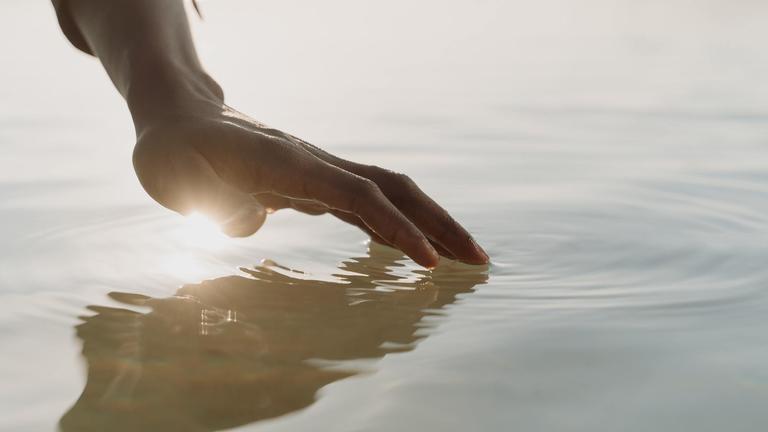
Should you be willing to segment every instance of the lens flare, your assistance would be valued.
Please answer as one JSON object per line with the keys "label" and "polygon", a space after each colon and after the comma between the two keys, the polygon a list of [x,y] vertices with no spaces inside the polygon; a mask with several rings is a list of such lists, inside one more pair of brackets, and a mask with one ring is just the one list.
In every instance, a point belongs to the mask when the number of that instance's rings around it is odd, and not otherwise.
{"label": "lens flare", "polygon": [[197,213],[193,213],[186,217],[180,227],[175,232],[177,238],[181,244],[185,246],[209,250],[214,249],[219,249],[225,245],[227,237],[222,231],[219,225],[202,214]]}

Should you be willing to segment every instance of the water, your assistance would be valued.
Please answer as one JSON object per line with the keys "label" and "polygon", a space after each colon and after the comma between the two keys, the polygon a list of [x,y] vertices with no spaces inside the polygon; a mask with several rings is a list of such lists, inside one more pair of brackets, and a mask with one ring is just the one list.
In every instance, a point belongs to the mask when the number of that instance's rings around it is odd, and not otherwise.
{"label": "water", "polygon": [[447,263],[428,273],[390,249],[368,245],[362,234],[331,219],[277,212],[253,238],[229,241],[200,219],[183,220],[151,202],[137,184],[130,163],[132,132],[125,108],[94,61],[73,52],[59,34],[48,3],[7,0],[0,5],[0,35],[5,42],[0,85],[0,238],[0,348],[0,431],[148,430],[379,431],[400,430],[645,431],[649,430],[758,431],[768,425],[768,349],[766,243],[768,204],[768,103],[765,4],[749,1],[569,1],[275,2],[222,1],[201,3],[206,21],[195,26],[203,59],[224,85],[233,106],[345,157],[407,172],[472,231],[494,260],[487,269]]}

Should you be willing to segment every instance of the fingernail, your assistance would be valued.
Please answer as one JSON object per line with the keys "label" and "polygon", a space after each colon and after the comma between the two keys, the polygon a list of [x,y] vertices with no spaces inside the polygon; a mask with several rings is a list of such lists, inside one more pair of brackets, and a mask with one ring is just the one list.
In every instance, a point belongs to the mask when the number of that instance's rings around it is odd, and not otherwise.
{"label": "fingernail", "polygon": [[480,256],[483,257],[486,262],[486,263],[490,261],[490,257],[489,256],[480,245],[476,242],[474,238],[470,238],[471,243],[472,245]]}
{"label": "fingernail", "polygon": [[425,265],[426,268],[431,269],[435,268],[439,262],[440,257],[438,253],[428,240],[424,239],[422,242],[424,249],[428,251],[432,265]]}

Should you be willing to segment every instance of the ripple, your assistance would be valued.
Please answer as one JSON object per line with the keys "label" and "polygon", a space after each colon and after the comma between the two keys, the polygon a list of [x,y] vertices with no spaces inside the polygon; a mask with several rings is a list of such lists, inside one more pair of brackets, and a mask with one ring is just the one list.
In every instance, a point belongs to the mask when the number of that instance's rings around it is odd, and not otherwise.
{"label": "ripple", "polygon": [[501,298],[522,302],[526,308],[559,309],[617,309],[669,314],[699,314],[706,318],[711,312],[765,302],[765,287],[768,282],[767,251],[764,245],[768,222],[768,184],[763,176],[751,174],[747,179],[738,174],[707,173],[685,178],[630,183],[615,188],[598,199],[562,204],[549,202],[515,209],[513,230],[506,238],[517,250],[493,266],[494,289],[478,295],[489,301]]}

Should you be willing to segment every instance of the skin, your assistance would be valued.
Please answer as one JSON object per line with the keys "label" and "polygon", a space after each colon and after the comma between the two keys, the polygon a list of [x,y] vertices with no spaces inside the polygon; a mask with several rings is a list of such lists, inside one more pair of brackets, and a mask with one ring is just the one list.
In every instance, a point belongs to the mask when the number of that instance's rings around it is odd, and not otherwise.
{"label": "skin", "polygon": [[400,249],[420,265],[431,268],[436,266],[440,255],[472,264],[486,264],[489,258],[467,231],[405,175],[375,166],[359,164],[336,157],[296,137],[266,126],[226,105],[221,87],[204,70],[195,50],[182,0],[69,0],[68,5],[71,17],[129,107],[134,122],[137,138],[133,161],[138,178],[148,194],[163,206],[183,214],[195,211],[206,214],[221,224],[225,233],[239,237],[251,235],[260,228],[269,212],[283,208],[291,208],[309,214],[329,213],[365,231],[375,241]]}

